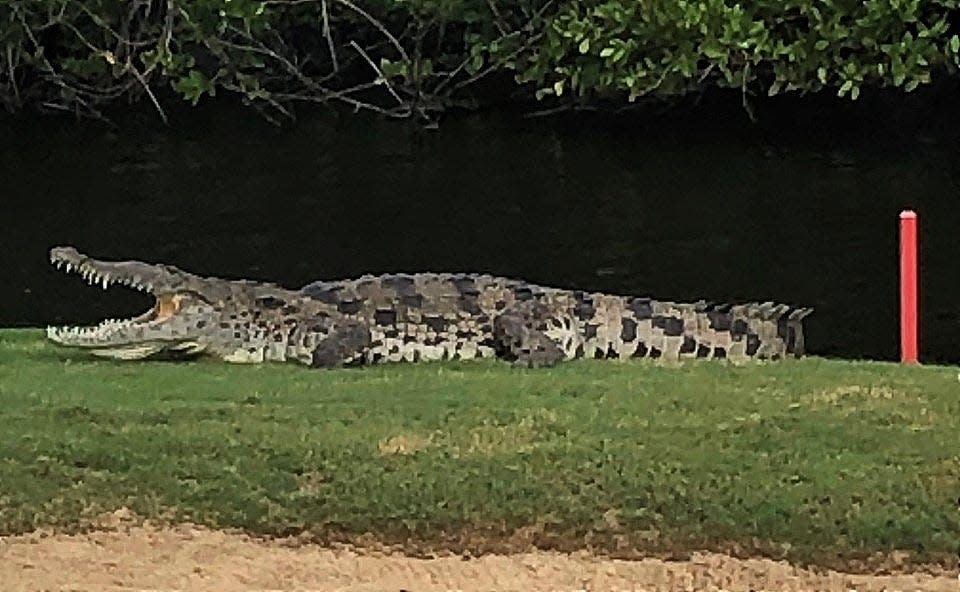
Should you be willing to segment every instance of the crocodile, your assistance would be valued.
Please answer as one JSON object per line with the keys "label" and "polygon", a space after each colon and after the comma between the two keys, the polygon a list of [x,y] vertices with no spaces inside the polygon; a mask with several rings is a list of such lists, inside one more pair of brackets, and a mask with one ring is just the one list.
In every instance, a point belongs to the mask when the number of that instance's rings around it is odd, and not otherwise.
{"label": "crocodile", "polygon": [[717,304],[705,302],[677,303],[642,297],[545,287],[517,279],[470,273],[430,273],[367,275],[353,279],[313,282],[296,291],[270,283],[199,276],[169,265],[93,259],[70,247],[54,247],[50,252],[51,263],[106,289],[116,283],[153,295],[154,306],[136,318],[106,320],[92,327],[47,327],[47,338],[60,345],[87,350],[98,356],[124,360],[205,355],[236,363],[292,361],[323,368],[386,362],[496,357],[526,367],[548,366],[573,358],[678,358],[777,359],[804,354],[803,320],[813,309],[774,303]]}

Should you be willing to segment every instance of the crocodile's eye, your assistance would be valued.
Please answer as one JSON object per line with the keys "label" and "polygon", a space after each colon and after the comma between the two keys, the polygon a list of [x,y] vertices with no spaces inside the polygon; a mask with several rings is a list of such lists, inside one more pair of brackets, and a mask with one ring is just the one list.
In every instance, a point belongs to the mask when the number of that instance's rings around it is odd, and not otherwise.
{"label": "crocodile's eye", "polygon": [[275,309],[280,308],[286,305],[285,301],[279,298],[272,296],[267,296],[265,297],[257,298],[255,301],[257,305],[267,309]]}

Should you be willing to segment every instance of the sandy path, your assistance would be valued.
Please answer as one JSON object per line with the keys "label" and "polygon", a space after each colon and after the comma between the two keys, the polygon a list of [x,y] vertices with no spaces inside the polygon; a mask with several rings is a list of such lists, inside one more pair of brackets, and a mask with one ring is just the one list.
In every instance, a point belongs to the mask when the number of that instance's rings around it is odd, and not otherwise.
{"label": "sandy path", "polygon": [[604,560],[583,554],[531,553],[466,560],[456,557],[422,559],[271,541],[254,540],[241,534],[209,530],[187,525],[164,529],[147,526],[127,526],[75,536],[41,533],[0,539],[0,587],[4,592],[46,590],[237,590],[349,590],[353,591],[540,590],[562,591],[589,590],[682,590],[873,591],[912,590],[960,592],[960,581],[955,573],[947,575],[911,574],[887,576],[852,575],[833,572],[816,573],[771,560],[739,560],[721,555],[701,554],[686,562]]}

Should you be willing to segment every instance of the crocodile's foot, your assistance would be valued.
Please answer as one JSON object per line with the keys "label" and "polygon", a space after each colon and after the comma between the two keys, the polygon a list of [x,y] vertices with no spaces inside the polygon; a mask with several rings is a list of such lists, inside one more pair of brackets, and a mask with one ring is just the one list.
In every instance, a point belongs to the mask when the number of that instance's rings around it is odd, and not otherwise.
{"label": "crocodile's foot", "polygon": [[529,346],[522,347],[517,355],[517,359],[512,362],[513,367],[530,368],[549,367],[557,364],[565,358],[564,353],[557,344],[544,335],[540,334],[540,336],[532,336],[528,341]]}
{"label": "crocodile's foot", "polygon": [[514,366],[531,368],[553,366],[564,359],[565,355],[561,347],[538,327],[539,322],[537,315],[538,310],[534,307],[517,308],[506,310],[495,319],[493,325],[494,338],[499,356],[512,362]]}
{"label": "crocodile's foot", "polygon": [[357,321],[343,322],[316,346],[313,352],[311,366],[315,368],[332,368],[362,364],[372,339],[369,328]]}

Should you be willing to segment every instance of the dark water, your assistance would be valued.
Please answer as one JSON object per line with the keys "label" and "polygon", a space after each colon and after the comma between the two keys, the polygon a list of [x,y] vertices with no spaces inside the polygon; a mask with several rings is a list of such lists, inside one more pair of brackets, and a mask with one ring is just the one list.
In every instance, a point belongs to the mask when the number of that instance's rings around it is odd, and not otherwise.
{"label": "dark water", "polygon": [[54,244],[70,244],[97,256],[163,261],[203,274],[273,280],[293,288],[314,280],[389,271],[458,270],[490,272],[554,285],[648,295],[669,299],[776,300],[817,307],[808,321],[808,348],[819,355],[889,359],[897,357],[897,216],[902,207],[918,208],[922,224],[923,358],[929,362],[960,362],[960,242],[960,124],[951,103],[933,98],[865,99],[854,106],[822,98],[777,104],[759,111],[760,123],[751,125],[735,99],[644,115],[529,120],[505,113],[450,116],[437,131],[418,135],[409,126],[358,116],[334,118],[322,113],[306,116],[289,130],[274,130],[253,112],[216,105],[175,115],[173,129],[163,129],[149,113],[124,115],[119,133],[94,123],[35,117],[0,122],[0,217],[0,327],[84,322],[140,312],[149,300],[116,287],[105,293],[48,266],[47,251]]}

